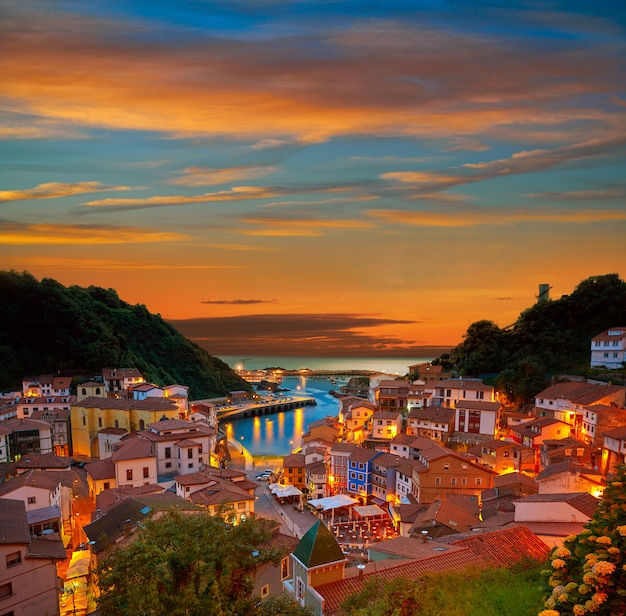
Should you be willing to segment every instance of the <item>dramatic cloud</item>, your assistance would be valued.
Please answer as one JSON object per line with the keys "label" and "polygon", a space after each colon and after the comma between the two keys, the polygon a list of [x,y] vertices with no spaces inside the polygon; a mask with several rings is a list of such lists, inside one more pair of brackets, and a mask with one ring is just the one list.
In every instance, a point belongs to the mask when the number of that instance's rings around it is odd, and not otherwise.
{"label": "dramatic cloud", "polygon": [[33,188],[16,190],[6,190],[0,191],[0,202],[7,202],[34,199],[43,199],[58,198],[87,193],[110,191],[132,190],[130,187],[122,186],[107,186],[96,181],[89,181],[72,184],[66,183],[51,183],[41,184]]}
{"label": "dramatic cloud", "polygon": [[211,353],[218,355],[243,354],[254,355],[299,354],[305,347],[308,355],[361,355],[370,356],[387,353],[392,349],[399,355],[414,355],[419,343],[398,339],[392,336],[361,332],[361,330],[391,325],[410,324],[416,322],[353,314],[276,314],[272,315],[249,315],[232,317],[179,320],[168,320],[176,329]]}

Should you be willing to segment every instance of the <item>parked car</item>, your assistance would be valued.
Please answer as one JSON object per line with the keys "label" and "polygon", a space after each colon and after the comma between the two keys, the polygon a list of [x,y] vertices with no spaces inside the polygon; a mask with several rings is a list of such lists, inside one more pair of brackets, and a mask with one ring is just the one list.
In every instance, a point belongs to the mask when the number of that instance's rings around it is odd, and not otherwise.
{"label": "parked car", "polygon": [[255,476],[258,481],[269,481],[274,473],[270,470],[265,470]]}

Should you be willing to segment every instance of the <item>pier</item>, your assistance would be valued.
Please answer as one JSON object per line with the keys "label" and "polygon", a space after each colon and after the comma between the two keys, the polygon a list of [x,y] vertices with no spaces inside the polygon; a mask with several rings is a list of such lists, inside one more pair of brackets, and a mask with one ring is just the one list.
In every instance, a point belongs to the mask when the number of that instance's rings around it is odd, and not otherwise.
{"label": "pier", "polygon": [[283,411],[296,409],[305,406],[317,405],[315,398],[298,396],[293,396],[283,399],[268,399],[260,401],[243,401],[236,404],[217,409],[217,415],[219,420],[230,418],[239,418],[260,416],[278,413]]}

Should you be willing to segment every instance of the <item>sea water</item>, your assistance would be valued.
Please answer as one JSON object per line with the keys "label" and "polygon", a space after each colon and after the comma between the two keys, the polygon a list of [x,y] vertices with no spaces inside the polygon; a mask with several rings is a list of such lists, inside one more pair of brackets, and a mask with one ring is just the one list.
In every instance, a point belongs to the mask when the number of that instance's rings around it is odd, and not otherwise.
{"label": "sea water", "polygon": [[[328,392],[339,389],[340,383],[322,379],[301,376],[284,378],[280,387],[289,391],[283,392],[283,397],[292,394],[315,398],[317,406],[307,406],[270,415],[248,418],[232,419],[222,425],[230,437],[240,441],[252,455],[283,456],[300,447],[302,443],[302,438],[310,423],[328,416],[337,416],[339,409],[339,401]],[[298,369],[302,368],[332,370],[375,370],[389,374],[390,378],[408,373],[408,365],[429,361],[433,358],[400,359],[396,358],[351,358],[258,357],[245,359],[243,366],[248,370],[276,367],[287,369]],[[241,367],[243,358],[219,357],[233,368]]]}

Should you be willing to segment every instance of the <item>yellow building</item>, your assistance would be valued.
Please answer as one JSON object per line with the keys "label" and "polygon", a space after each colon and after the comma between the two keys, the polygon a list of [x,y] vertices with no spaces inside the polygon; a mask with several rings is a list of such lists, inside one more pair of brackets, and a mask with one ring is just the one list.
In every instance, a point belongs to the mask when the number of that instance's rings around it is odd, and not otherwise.
{"label": "yellow building", "polygon": [[158,421],[163,417],[170,419],[178,419],[180,412],[175,404],[163,398],[149,398],[142,400],[90,397],[82,400],[71,407],[71,424],[73,448],[73,455],[83,455],[91,457],[98,457],[98,444],[97,433],[104,428],[121,428],[131,432],[144,429],[147,425]]}

